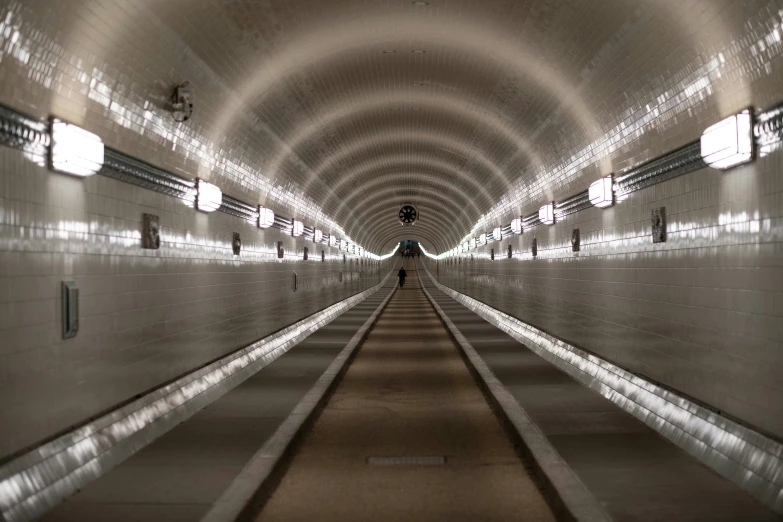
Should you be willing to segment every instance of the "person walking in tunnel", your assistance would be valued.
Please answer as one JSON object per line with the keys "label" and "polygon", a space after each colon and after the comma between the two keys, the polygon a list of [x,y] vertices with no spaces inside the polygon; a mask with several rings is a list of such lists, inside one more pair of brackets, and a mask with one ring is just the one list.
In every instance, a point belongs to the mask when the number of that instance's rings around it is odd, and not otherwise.
{"label": "person walking in tunnel", "polygon": [[402,288],[404,284],[406,276],[407,276],[406,272],[403,265],[403,267],[401,267],[398,273],[399,283],[400,288]]}

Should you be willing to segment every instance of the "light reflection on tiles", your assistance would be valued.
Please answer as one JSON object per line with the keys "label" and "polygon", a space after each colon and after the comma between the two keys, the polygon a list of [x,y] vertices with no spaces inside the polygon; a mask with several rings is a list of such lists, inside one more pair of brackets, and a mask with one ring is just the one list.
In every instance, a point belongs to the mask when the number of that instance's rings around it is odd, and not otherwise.
{"label": "light reflection on tiles", "polygon": [[439,283],[425,267],[428,276],[436,287],[521,343],[584,385],[599,393],[723,476],[735,483],[778,512],[783,514],[783,445],[618,367],[603,359],[583,351],[513,317]]}
{"label": "light reflection on tiles", "polygon": [[[171,118],[169,114],[146,100],[141,105],[128,96],[126,86],[106,72],[97,69],[81,70],[83,60],[72,54],[26,21],[22,15],[23,10],[18,2],[11,1],[0,14],[0,63],[6,57],[10,57],[33,69],[37,69],[38,73],[29,75],[30,79],[46,88],[52,88],[53,83],[61,81],[55,78],[65,70],[85,86],[87,98],[105,107],[114,122],[141,135],[152,133],[158,137],[157,142],[170,146],[171,150],[184,149],[184,157],[196,160],[206,171],[219,171],[221,175],[247,188],[266,194],[269,199],[279,202],[285,208],[304,218],[345,238],[350,242],[354,242],[339,225],[322,212],[314,200],[299,189],[274,184],[270,179],[246,162],[233,159],[229,152],[213,144],[197,127],[180,125]],[[47,48],[43,55],[33,53]],[[110,85],[116,85],[118,89],[113,89]]]}
{"label": "light reflection on tiles", "polygon": [[32,520],[92,480],[105,473],[131,455],[227,392],[273,361],[312,333],[326,325],[376,292],[390,277],[391,271],[375,286],[323,310],[251,345],[219,360],[98,419],[11,461],[0,469],[0,511],[8,522]]}

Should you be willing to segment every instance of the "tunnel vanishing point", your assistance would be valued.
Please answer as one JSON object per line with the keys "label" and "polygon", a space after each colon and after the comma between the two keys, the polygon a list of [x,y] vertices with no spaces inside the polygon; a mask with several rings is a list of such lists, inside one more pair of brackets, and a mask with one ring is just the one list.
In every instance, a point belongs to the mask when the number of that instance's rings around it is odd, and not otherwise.
{"label": "tunnel vanishing point", "polygon": [[769,521],[783,518],[783,0],[0,0],[0,522],[463,521]]}

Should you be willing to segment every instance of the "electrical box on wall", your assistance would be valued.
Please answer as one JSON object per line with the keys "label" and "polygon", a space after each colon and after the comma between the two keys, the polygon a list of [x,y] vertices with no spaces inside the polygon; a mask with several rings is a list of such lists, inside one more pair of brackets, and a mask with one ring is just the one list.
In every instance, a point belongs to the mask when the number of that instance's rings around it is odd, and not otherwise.
{"label": "electrical box on wall", "polygon": [[155,215],[144,213],[142,217],[143,224],[142,235],[142,248],[147,249],[159,249],[160,245],[160,226],[159,217]]}
{"label": "electrical box on wall", "polygon": [[651,219],[652,239],[653,243],[666,242],[666,222],[665,207],[658,208],[652,209]]}
{"label": "electrical box on wall", "polygon": [[70,339],[77,335],[79,328],[79,291],[74,281],[63,281],[61,285],[62,293],[62,323],[63,327],[62,332],[63,339]]}

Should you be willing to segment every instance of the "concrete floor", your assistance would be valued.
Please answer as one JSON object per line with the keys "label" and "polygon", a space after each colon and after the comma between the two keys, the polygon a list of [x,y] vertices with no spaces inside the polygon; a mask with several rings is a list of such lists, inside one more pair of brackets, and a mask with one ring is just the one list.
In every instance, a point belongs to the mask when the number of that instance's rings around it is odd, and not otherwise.
{"label": "concrete floor", "polygon": [[[258,517],[258,521],[344,521],[351,520],[396,521],[555,520],[550,510],[470,374],[457,349],[420,288],[412,262],[407,261],[409,277],[404,288],[396,293],[376,324],[316,423],[304,438],[285,475]],[[372,465],[366,459],[376,457],[446,457],[443,465]]]}

